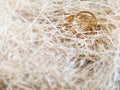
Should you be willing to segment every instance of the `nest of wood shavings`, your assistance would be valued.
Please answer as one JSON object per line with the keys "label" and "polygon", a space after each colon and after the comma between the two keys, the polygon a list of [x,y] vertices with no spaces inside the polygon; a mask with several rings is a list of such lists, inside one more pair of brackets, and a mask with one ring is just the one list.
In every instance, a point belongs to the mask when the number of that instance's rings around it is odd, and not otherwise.
{"label": "nest of wood shavings", "polygon": [[[0,3],[0,90],[119,90],[120,77],[119,44],[120,15],[119,0],[113,1],[115,0],[54,0],[1,0]],[[67,18],[73,15],[77,15],[80,11],[89,11],[95,16],[97,20],[97,24],[89,27],[83,23],[79,23],[73,20],[74,24],[68,24]],[[83,17],[79,17],[78,21]]]}

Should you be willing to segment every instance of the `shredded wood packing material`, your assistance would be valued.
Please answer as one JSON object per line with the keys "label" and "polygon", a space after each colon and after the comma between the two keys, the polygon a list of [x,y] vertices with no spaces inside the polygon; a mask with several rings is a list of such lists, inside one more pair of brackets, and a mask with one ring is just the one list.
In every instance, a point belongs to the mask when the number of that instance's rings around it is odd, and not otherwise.
{"label": "shredded wood packing material", "polygon": [[[120,43],[119,45],[120,38],[119,33],[120,35],[120,10],[119,3],[120,5],[120,0],[0,0],[0,90],[120,90]],[[81,17],[82,19],[82,15],[77,21],[73,20],[73,24],[68,25],[69,22],[65,19],[73,14],[73,16],[82,11],[88,11],[92,13],[97,19],[97,27],[93,25],[92,30],[88,28],[81,28],[84,27],[89,26],[89,24],[79,22]]]}

